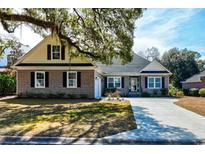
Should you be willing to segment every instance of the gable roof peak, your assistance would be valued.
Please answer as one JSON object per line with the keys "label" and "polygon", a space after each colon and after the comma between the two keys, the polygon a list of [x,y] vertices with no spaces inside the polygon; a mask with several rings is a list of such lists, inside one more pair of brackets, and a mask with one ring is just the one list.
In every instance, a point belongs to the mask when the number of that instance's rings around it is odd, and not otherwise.
{"label": "gable roof peak", "polygon": [[172,74],[169,70],[162,65],[157,59],[156,59],[152,61],[141,70],[140,72],[147,71],[166,71],[170,74]]}

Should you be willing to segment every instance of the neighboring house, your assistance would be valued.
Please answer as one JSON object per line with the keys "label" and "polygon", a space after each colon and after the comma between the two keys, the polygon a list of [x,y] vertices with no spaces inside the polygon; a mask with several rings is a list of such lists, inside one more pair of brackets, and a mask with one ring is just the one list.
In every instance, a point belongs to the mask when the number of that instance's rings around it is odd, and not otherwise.
{"label": "neighboring house", "polygon": [[198,74],[196,74],[186,80],[182,82],[182,88],[185,89],[196,88],[200,89],[201,88],[205,88],[205,70],[203,71]]}
{"label": "neighboring house", "polygon": [[85,94],[90,98],[99,98],[105,89],[109,89],[116,88],[120,90],[124,96],[134,96],[139,95],[145,92],[149,93],[158,92],[163,88],[169,88],[169,77],[172,73],[168,70],[157,61],[150,62],[143,58],[135,54],[131,63],[122,66],[118,60],[114,60],[112,65],[108,66],[98,63],[91,62],[90,60],[82,57],[73,58],[69,62],[69,46],[61,45],[60,41],[52,36],[48,36],[15,63],[12,67],[17,70],[17,94],[23,94],[27,92],[34,93],[61,93],[78,95]]}

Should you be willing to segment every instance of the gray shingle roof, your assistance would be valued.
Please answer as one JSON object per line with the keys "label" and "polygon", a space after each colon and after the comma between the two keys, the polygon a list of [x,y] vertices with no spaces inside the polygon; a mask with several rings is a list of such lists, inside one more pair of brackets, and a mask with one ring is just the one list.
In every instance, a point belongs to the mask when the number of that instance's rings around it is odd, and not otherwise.
{"label": "gray shingle roof", "polygon": [[103,73],[113,74],[118,73],[125,73],[132,72],[139,73],[140,70],[144,68],[144,67],[150,63],[149,61],[143,58],[136,54],[134,54],[132,62],[131,62],[127,64],[123,65],[119,62],[121,61],[116,59],[113,60],[113,64],[111,65],[107,65],[109,66],[99,63],[97,63],[97,65]]}
{"label": "gray shingle roof", "polygon": [[197,82],[201,82],[201,76],[205,76],[205,70],[203,71],[198,74],[196,74],[184,81],[184,83]]}

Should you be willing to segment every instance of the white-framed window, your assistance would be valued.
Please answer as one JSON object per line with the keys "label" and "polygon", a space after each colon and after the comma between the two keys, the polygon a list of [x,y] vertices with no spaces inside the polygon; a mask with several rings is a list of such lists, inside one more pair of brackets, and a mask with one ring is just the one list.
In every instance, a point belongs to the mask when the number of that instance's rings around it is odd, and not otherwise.
{"label": "white-framed window", "polygon": [[36,71],[35,74],[35,88],[45,88],[45,72],[43,71]]}
{"label": "white-framed window", "polygon": [[110,88],[121,88],[121,77],[107,77],[107,87]]}
{"label": "white-framed window", "polygon": [[67,72],[67,88],[77,88],[77,72],[75,71],[71,71]]}
{"label": "white-framed window", "polygon": [[52,45],[52,52],[51,56],[52,54],[52,59],[55,60],[57,60],[61,58],[61,54],[60,45]]}
{"label": "white-framed window", "polygon": [[160,77],[148,77],[148,88],[151,89],[161,89],[162,87],[162,78]]}

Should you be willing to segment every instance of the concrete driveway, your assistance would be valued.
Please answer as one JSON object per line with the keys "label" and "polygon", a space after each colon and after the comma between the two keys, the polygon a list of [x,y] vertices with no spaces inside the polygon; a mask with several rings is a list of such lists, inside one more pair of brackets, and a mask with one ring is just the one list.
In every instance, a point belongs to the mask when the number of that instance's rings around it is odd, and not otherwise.
{"label": "concrete driveway", "polygon": [[110,141],[115,141],[113,140],[125,142],[129,141],[134,143],[133,144],[139,143],[140,144],[204,144],[205,138],[205,117],[199,115],[187,110],[180,107],[174,104],[177,100],[168,98],[128,98],[131,102],[132,107],[136,121],[138,129],[126,132],[120,133],[116,135],[109,137],[105,137],[111,139]]}

